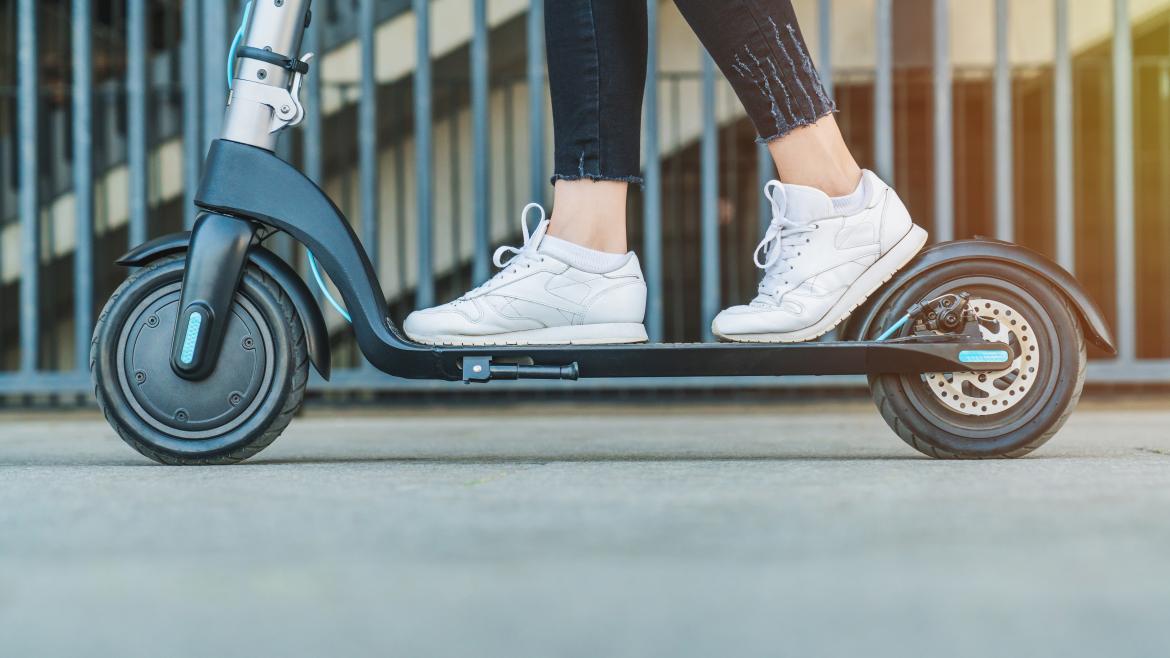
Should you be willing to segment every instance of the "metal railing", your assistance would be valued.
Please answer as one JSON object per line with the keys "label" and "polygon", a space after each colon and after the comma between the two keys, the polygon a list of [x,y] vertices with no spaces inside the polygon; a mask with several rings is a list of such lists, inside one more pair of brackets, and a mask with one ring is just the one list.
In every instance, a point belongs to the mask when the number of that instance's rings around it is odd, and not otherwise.
{"label": "metal railing", "polygon": [[[16,0],[17,159],[19,178],[19,304],[4,298],[4,313],[19,315],[18,360],[0,374],[0,394],[61,393],[82,394],[88,390],[88,349],[95,309],[95,273],[107,265],[95,262],[95,194],[91,1],[71,0],[71,150],[73,162],[72,339],[73,369],[45,369],[41,357],[44,312],[38,307],[46,262],[41,243],[45,201],[33,172],[40,172],[38,1]],[[721,189],[729,184],[721,140],[740,137],[717,119],[721,82],[710,57],[694,63],[696,73],[665,74],[658,60],[659,2],[649,0],[650,78],[646,88],[644,155],[646,186],[636,210],[641,254],[650,290],[646,324],[653,339],[667,338],[673,268],[667,266],[664,187],[674,175],[662,163],[686,158],[661,146],[657,126],[670,118],[661,95],[663,87],[689,78],[698,84],[703,116],[697,139],[699,328],[725,303],[729,263],[721,263]],[[1111,63],[1112,196],[1113,280],[1110,287],[1120,348],[1119,358],[1093,360],[1091,382],[1170,382],[1170,354],[1143,355],[1138,352],[1139,315],[1135,215],[1135,61],[1128,0],[1112,0],[1116,28],[1107,52]],[[232,12],[211,10],[211,2],[188,0],[181,7],[182,164],[185,194],[181,212],[186,226],[195,218],[191,198],[207,142],[218,134],[225,100],[223,64]],[[413,0],[418,61],[410,79],[415,207],[413,213],[417,270],[413,306],[436,303],[435,240],[435,78],[429,0]],[[489,276],[492,193],[500,187],[490,162],[493,147],[499,148],[488,117],[493,78],[487,0],[466,0],[471,25],[467,54],[471,137],[465,156],[472,161],[472,243],[467,251],[468,279],[478,282]],[[1077,169],[1074,55],[1070,49],[1068,0],[1054,0],[1056,50],[1052,69],[1051,156],[1053,160],[1053,256],[1073,272],[1078,266]],[[152,165],[148,22],[151,4],[144,0],[127,0],[125,98],[129,214],[127,240],[133,244],[153,235],[154,214],[149,187]],[[358,0],[355,11],[341,13],[354,23],[361,65],[356,115],[358,220],[363,241],[376,263],[391,256],[379,253],[379,208],[390,201],[390,191],[379,189],[378,164],[388,136],[379,134],[379,81],[374,75],[378,25],[390,15],[374,0]],[[965,237],[956,233],[956,76],[950,42],[952,0],[933,0],[933,62],[929,72],[933,164],[930,208],[935,240]],[[995,64],[991,72],[994,236],[1009,240],[1017,236],[1015,150],[1021,136],[1013,130],[1015,75],[1008,53],[1009,1],[995,0]],[[897,125],[898,79],[894,48],[893,0],[876,0],[874,69],[864,86],[872,118],[869,166],[897,185]],[[529,0],[524,21],[527,52],[522,74],[527,91],[528,197],[541,202],[548,197],[547,99],[543,49],[543,0]],[[312,74],[305,85],[309,120],[284,150],[316,181],[324,180],[325,119],[321,116],[322,76]],[[333,389],[440,388],[444,385],[394,380],[366,368],[355,357],[352,368],[336,372]],[[842,80],[833,85],[831,0],[817,0],[818,62],[830,89],[849,94]],[[765,148],[744,146],[756,178],[756,186],[775,175]],[[806,385],[814,379],[742,379],[736,386]],[[306,51],[322,48],[320,29],[309,30]],[[626,381],[620,387],[663,386],[662,382]],[[856,384],[850,380],[815,380],[819,385]],[[765,207],[742,212],[765,220]],[[713,381],[690,381],[677,386],[711,386]]]}

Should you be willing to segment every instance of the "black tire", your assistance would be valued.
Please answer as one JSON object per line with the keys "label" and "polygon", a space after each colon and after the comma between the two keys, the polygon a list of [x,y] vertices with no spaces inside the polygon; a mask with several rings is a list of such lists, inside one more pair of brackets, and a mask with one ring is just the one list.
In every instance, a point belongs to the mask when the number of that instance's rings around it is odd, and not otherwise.
{"label": "black tire", "polygon": [[[990,409],[986,399],[1001,397],[968,387],[969,394],[987,396],[983,403],[964,397],[960,400],[964,385],[953,374],[915,375],[870,375],[869,381],[873,398],[887,424],[909,445],[928,456],[949,459],[1012,458],[1027,455],[1049,440],[1062,426],[1080,398],[1087,363],[1085,342],[1079,320],[1064,294],[1042,278],[1005,262],[984,260],[972,260],[948,264],[923,273],[896,292],[879,312],[869,338],[896,322],[910,305],[950,292],[968,291],[977,299],[985,300],[989,323],[1009,334],[1019,359],[991,384],[1013,396]],[[999,309],[1015,311],[1004,316],[1011,325],[1000,325]],[[906,326],[899,335],[909,335],[913,328]]]}
{"label": "black tire", "polygon": [[302,323],[286,294],[276,282],[255,267],[247,266],[237,291],[227,338],[212,375],[198,383],[181,379],[171,370],[169,354],[185,261],[182,255],[159,260],[133,273],[109,299],[98,320],[91,346],[90,365],[97,401],[108,421],[126,443],[153,461],[170,465],[232,465],[256,455],[280,435],[302,404],[308,373],[307,350]]}

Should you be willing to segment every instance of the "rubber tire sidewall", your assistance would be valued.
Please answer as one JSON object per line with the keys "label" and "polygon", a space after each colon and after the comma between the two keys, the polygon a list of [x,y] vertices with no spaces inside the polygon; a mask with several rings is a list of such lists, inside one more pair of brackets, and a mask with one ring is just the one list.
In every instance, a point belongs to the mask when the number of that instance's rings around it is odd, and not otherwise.
{"label": "rubber tire sidewall", "polygon": [[98,320],[91,349],[91,372],[99,405],[114,428],[127,443],[146,456],[165,464],[221,464],[234,463],[251,456],[271,443],[288,422],[290,401],[298,408],[307,372],[307,359],[300,320],[275,282],[254,267],[246,267],[236,294],[245,296],[257,310],[271,334],[272,346],[272,383],[264,399],[243,423],[223,435],[208,439],[182,439],[168,435],[143,420],[128,403],[118,381],[118,341],[124,325],[139,304],[155,291],[182,279],[185,263],[184,256],[173,256],[155,262],[132,274],[111,297]]}
{"label": "rubber tire sidewall", "polygon": [[984,260],[972,260],[958,263],[949,263],[920,275],[890,298],[890,302],[878,315],[872,333],[893,324],[910,305],[921,300],[915,298],[918,291],[934,288],[964,277],[979,277],[1002,280],[1030,296],[1040,311],[1047,314],[1055,334],[1048,338],[1061,346],[1058,360],[1053,363],[1056,381],[1047,394],[1028,403],[1041,408],[1019,427],[994,438],[971,438],[947,431],[924,415],[911,400],[906,385],[918,385],[909,376],[886,374],[868,376],[873,399],[890,427],[911,446],[929,456],[941,458],[987,458],[1023,456],[1035,450],[1059,430],[1079,398],[1083,386],[1086,356],[1083,332],[1077,317],[1064,295],[1044,279],[1009,263]]}

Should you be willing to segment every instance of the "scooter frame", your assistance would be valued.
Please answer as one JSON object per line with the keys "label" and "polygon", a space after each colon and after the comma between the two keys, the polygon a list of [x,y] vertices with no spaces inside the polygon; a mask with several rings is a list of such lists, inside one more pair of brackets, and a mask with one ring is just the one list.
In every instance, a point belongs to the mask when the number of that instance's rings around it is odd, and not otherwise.
{"label": "scooter frame", "polygon": [[[217,360],[228,315],[244,268],[250,263],[266,271],[287,291],[304,324],[311,361],[323,378],[330,378],[329,342],[321,310],[302,280],[288,265],[258,244],[274,231],[285,231],[309,249],[335,284],[349,312],[360,349],[373,366],[391,375],[405,378],[481,382],[497,379],[576,379],[580,377],[676,377],[881,374],[999,370],[1004,362],[986,355],[1010,352],[1010,347],[962,333],[909,337],[885,341],[859,340],[790,344],[657,344],[594,346],[497,346],[449,347],[422,345],[408,340],[388,317],[386,301],[371,261],[342,213],[316,184],[274,154],[277,133],[304,117],[297,93],[308,62],[298,57],[302,37],[311,20],[308,0],[257,0],[247,26],[222,136],[211,145],[195,201],[202,211],[192,232],[168,235],[138,247],[118,262],[138,266],[168,253],[188,251],[172,353],[172,367],[183,379],[198,380],[208,376]],[[1005,242],[973,239],[936,246],[929,249],[856,313],[840,333],[856,339],[875,335],[874,319],[881,302],[909,275],[958,259],[977,257],[1009,261],[1055,284],[1075,306],[1089,340],[1112,352],[1113,341],[1103,315],[1071,275],[1038,254]]]}

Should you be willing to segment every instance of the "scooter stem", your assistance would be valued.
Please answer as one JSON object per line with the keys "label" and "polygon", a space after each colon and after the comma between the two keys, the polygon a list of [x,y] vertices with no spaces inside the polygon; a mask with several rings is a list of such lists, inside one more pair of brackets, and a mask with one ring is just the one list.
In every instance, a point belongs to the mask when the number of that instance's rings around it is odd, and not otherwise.
{"label": "scooter stem", "polygon": [[305,74],[307,63],[300,60],[300,51],[304,33],[311,20],[311,0],[254,0],[240,49],[235,54],[238,59],[221,138],[274,152],[280,128],[298,123],[303,116],[303,109],[297,96],[300,78]]}

